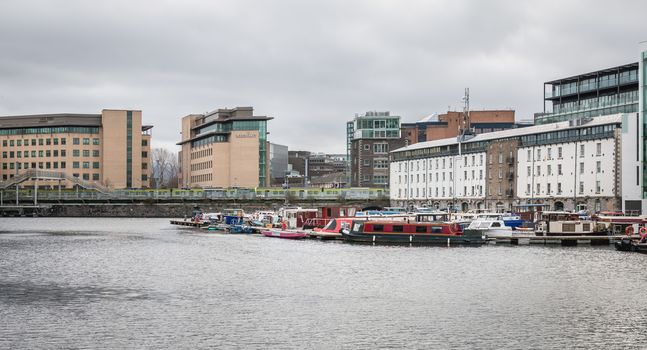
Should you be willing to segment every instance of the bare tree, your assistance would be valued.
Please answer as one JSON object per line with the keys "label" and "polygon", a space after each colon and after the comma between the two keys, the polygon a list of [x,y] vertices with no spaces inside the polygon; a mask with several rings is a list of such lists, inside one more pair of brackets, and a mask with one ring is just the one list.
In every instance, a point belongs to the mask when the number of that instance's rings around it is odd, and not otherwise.
{"label": "bare tree", "polygon": [[155,148],[152,152],[153,171],[152,172],[155,183],[151,184],[160,188],[173,188],[178,186],[178,178],[179,166],[177,153],[164,148]]}

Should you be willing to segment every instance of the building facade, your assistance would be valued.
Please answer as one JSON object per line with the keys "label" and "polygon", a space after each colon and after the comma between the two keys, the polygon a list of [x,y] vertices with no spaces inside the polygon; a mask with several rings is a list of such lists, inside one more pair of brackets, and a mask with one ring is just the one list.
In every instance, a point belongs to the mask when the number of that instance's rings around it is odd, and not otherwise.
{"label": "building facade", "polygon": [[244,187],[264,187],[269,185],[269,155],[267,141],[267,121],[274,118],[263,116],[253,116],[253,107],[238,107],[231,109],[220,109],[204,114],[192,114],[184,117],[181,122],[182,130],[182,141],[177,144],[181,146],[181,171],[180,182],[182,188]]}
{"label": "building facade", "polygon": [[[389,151],[405,146],[405,140],[400,137],[400,116],[392,116],[388,112],[368,112],[360,116],[356,116],[352,123],[352,127],[347,124],[347,146],[350,145],[350,149],[346,153],[351,155],[349,159],[351,178],[350,184],[354,187],[386,187],[389,183]],[[348,134],[350,129],[354,130],[352,135]]]}
{"label": "building facade", "polygon": [[610,210],[642,211],[640,191],[640,175],[642,146],[639,141],[639,133],[642,125],[638,113],[631,113],[576,120],[482,134],[460,143],[454,138],[415,144],[391,152],[391,198],[394,205],[413,206],[427,205],[438,208],[462,209],[517,210],[531,204],[541,204],[548,208],[558,210],[588,209],[593,211]]}
{"label": "building facade", "polygon": [[568,120],[586,118],[619,113],[634,113],[639,111],[639,62],[624,65],[555,80],[544,83],[544,112],[536,116],[534,124],[542,124]]}
{"label": "building facade", "polygon": [[[459,136],[459,131],[467,127],[463,112],[449,111],[447,113],[438,115],[434,114],[426,117],[414,123],[402,123],[402,137],[406,139],[408,146],[415,143],[455,137]],[[469,112],[469,128],[476,134],[504,130],[532,125],[515,122],[515,110],[475,110]]]}
{"label": "building facade", "polygon": [[[2,181],[10,181],[15,177],[30,170],[41,170],[58,173],[73,178],[59,181],[62,187],[72,187],[77,180],[95,184],[112,189],[143,188],[150,187],[151,168],[150,151],[152,126],[142,124],[142,112],[138,110],[121,110],[105,109],[99,114],[71,114],[67,113],[0,117],[0,145],[1,163],[0,176]],[[58,186],[59,180],[42,180],[37,183],[39,187]],[[36,182],[30,181],[19,184],[28,188],[34,186]]]}
{"label": "building facade", "polygon": [[269,145],[270,180],[270,186],[279,186],[283,183],[288,172],[288,157],[289,151],[287,146],[271,143]]}

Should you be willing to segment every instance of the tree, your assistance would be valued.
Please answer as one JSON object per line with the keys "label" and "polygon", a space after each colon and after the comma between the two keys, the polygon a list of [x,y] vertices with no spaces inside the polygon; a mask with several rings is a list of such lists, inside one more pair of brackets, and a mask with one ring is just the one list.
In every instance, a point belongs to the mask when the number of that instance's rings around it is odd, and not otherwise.
{"label": "tree", "polygon": [[177,188],[179,175],[179,167],[178,154],[165,148],[155,148],[152,152],[152,169],[153,181],[152,186],[162,188]]}

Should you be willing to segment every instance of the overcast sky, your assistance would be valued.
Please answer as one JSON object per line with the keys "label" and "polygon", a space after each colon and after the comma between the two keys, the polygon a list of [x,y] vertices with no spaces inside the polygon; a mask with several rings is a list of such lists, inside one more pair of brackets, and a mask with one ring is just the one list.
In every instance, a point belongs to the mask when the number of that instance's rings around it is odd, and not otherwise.
{"label": "overcast sky", "polygon": [[226,107],[253,106],[256,114],[275,117],[269,123],[270,141],[296,149],[335,153],[345,153],[345,122],[356,114],[372,110],[388,110],[410,122],[431,114],[461,108],[464,87],[470,87],[472,109],[516,109],[517,119],[530,119],[533,113],[543,109],[542,90],[544,81],[637,61],[640,41],[647,40],[647,1],[456,1],[333,1],[240,1],[71,1],[0,0],[0,115],[55,113],[98,113],[104,108],[142,109],[145,123],[154,125],[154,145],[172,147],[179,140],[180,117]]}

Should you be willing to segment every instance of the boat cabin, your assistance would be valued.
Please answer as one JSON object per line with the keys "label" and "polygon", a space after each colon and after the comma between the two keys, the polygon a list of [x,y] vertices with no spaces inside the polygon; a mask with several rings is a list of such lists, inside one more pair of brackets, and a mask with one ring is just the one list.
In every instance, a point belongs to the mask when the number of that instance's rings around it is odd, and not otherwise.
{"label": "boat cabin", "polygon": [[353,231],[360,231],[364,234],[394,234],[417,235],[431,234],[454,235],[458,235],[462,234],[462,230],[459,224],[451,224],[439,222],[422,222],[410,223],[390,221],[368,221],[364,223],[355,221],[357,222],[353,222]]}

